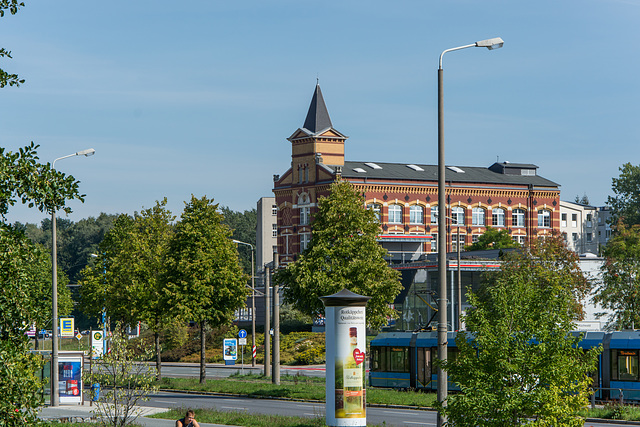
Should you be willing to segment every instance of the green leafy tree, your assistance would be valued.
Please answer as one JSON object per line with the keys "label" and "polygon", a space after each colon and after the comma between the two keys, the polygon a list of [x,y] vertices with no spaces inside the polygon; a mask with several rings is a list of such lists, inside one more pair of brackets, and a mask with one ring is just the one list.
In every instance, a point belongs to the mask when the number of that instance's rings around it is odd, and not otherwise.
{"label": "green leafy tree", "polygon": [[590,205],[590,202],[588,197],[586,193],[584,193],[582,197],[576,195],[574,202],[581,205],[588,206]]}
{"label": "green leafy tree", "polygon": [[167,201],[165,197],[153,207],[136,214],[132,217],[124,214],[119,216],[99,246],[96,263],[84,270],[81,292],[84,309],[87,314],[95,314],[101,312],[104,306],[110,318],[132,325],[142,320],[154,333],[156,369],[159,378],[161,375],[161,359],[160,332],[169,315],[161,304],[161,286],[160,278],[164,271],[166,254],[173,231],[171,223],[175,218],[166,207]]}
{"label": "green leafy tree", "polygon": [[[37,155],[37,146],[32,143],[13,153],[0,147],[0,289],[0,380],[0,424],[8,426],[38,425],[36,408],[42,404],[42,384],[35,373],[42,367],[42,358],[29,353],[29,339],[24,333],[38,318],[38,301],[43,300],[43,284],[33,272],[42,273],[46,267],[42,263],[43,258],[38,253],[38,248],[20,231],[6,223],[5,214],[18,200],[43,212],[51,213],[55,210],[71,211],[65,204],[70,199],[84,199],[78,192],[78,182],[72,177],[53,170],[50,164],[40,164]],[[12,2],[1,2],[0,12],[12,7]]]}
{"label": "green leafy tree", "polygon": [[[232,231],[232,238],[256,246],[257,213],[255,209],[239,212],[233,211],[227,207],[220,208],[223,215],[223,223],[227,225]],[[251,248],[245,245],[240,245],[238,248],[241,264],[246,274],[251,274]]]}
{"label": "green leafy tree", "polygon": [[141,413],[142,409],[139,403],[147,399],[148,395],[156,390],[154,384],[156,375],[153,369],[149,369],[146,364],[137,362],[148,360],[152,353],[152,349],[144,346],[144,341],[138,340],[137,343],[143,347],[134,348],[129,341],[125,332],[125,325],[117,322],[111,340],[110,352],[95,361],[96,369],[91,373],[84,373],[84,381],[90,384],[97,383],[101,385],[100,399],[96,403],[96,412],[103,420],[103,425],[118,427],[131,425]]}
{"label": "green leafy tree", "polygon": [[467,251],[471,251],[491,249],[498,249],[520,247],[518,243],[514,242],[506,230],[500,230],[489,227],[487,227],[485,233],[479,236],[477,242],[465,248]]}
{"label": "green leafy tree", "polygon": [[216,204],[205,196],[199,199],[194,196],[186,205],[170,242],[166,265],[167,269],[164,277],[163,300],[168,312],[178,318],[199,323],[200,327],[201,354],[200,359],[200,381],[204,382],[206,378],[205,363],[205,336],[207,323],[214,327],[227,324],[232,321],[235,310],[245,305],[248,292],[246,285],[247,277],[240,266],[236,246],[231,239],[231,231],[223,222],[223,217]]}
{"label": "green leafy tree", "polygon": [[621,222],[616,228],[616,232],[611,240],[606,245],[603,252],[606,261],[601,268],[602,274],[602,279],[596,290],[594,300],[604,308],[612,311],[609,320],[609,326],[616,329],[633,329],[640,324],[640,225],[627,226]]}
{"label": "green leafy tree", "polygon": [[[19,78],[17,74],[11,74],[0,68],[0,88],[7,86],[18,86],[24,82],[24,80]],[[17,13],[20,7],[24,7],[24,3],[16,0],[0,0],[0,17],[4,17],[6,9],[13,15]],[[6,57],[7,58],[11,58],[11,52],[4,48],[0,48],[0,58]]]}
{"label": "green leafy tree", "polygon": [[640,224],[640,166],[635,166],[630,163],[626,163],[619,169],[621,173],[618,178],[612,178],[612,189],[615,195],[608,197],[607,203],[611,208],[611,214],[610,223],[616,225],[621,221],[628,226]]}
{"label": "green leafy tree", "polygon": [[330,196],[318,200],[318,210],[312,223],[312,239],[307,250],[303,252],[295,262],[276,272],[274,280],[284,286],[284,298],[286,303],[291,303],[302,312],[315,317],[324,315],[324,307],[319,297],[335,293],[345,288],[355,293],[371,297],[367,305],[367,322],[371,328],[378,329],[387,324],[389,318],[395,316],[395,312],[390,306],[402,288],[399,273],[388,266],[384,258],[387,252],[376,240],[381,230],[374,212],[365,208],[363,196],[357,192],[348,181],[340,181],[332,184]]}
{"label": "green leafy tree", "polygon": [[576,346],[580,339],[571,334],[575,320],[581,318],[580,300],[588,293],[589,285],[578,267],[576,256],[565,248],[561,238],[555,237],[538,243],[535,247],[506,254],[500,271],[486,273],[478,293],[467,293],[471,307],[467,312],[465,321],[468,332],[458,334],[456,343],[460,351],[456,358],[449,359],[442,364],[450,379],[460,387],[461,393],[448,396],[446,407],[440,408],[447,416],[450,423],[457,426],[512,426],[525,425],[548,426],[581,426],[585,423],[578,415],[578,411],[587,405],[591,380],[588,373],[596,369],[600,348],[584,351]]}

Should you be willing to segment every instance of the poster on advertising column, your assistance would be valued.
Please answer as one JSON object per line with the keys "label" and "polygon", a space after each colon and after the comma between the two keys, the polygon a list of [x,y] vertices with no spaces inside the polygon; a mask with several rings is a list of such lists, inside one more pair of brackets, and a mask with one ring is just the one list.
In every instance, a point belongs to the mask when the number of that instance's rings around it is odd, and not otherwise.
{"label": "poster on advertising column", "polygon": [[326,375],[326,418],[328,426],[366,426],[366,399],[365,378],[366,342],[366,304],[370,297],[358,295],[345,289],[339,293],[321,298],[325,306],[326,330],[326,358],[327,362]]}

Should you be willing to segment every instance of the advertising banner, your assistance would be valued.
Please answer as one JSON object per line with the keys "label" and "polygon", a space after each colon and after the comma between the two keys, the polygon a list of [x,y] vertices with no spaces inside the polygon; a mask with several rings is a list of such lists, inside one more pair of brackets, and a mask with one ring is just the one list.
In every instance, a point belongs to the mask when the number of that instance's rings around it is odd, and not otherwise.
{"label": "advertising banner", "polygon": [[83,386],[82,382],[83,360],[83,352],[60,352],[58,363],[59,370],[58,374],[59,394],[60,403],[81,403]]}
{"label": "advertising banner", "polygon": [[231,360],[235,361],[237,358],[237,341],[234,337],[233,339],[226,338],[223,342],[223,359],[226,361]]}

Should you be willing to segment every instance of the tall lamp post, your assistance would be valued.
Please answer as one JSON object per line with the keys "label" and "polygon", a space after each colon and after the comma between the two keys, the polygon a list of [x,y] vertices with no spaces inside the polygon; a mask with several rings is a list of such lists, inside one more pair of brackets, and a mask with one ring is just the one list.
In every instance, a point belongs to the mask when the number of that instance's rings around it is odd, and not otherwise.
{"label": "tall lamp post", "polygon": [[237,244],[248,245],[251,249],[251,275],[252,305],[252,346],[251,350],[252,352],[252,367],[255,367],[256,361],[254,355],[253,350],[256,346],[255,335],[255,329],[256,325],[255,318],[255,291],[254,280],[255,276],[254,271],[254,257],[255,247],[254,245],[237,240],[234,239],[233,242]]}
{"label": "tall lamp post", "polygon": [[[59,406],[59,389],[58,344],[58,316],[57,293],[57,247],[56,224],[56,209],[54,206],[52,209],[52,297],[52,345],[51,368],[51,396],[50,400],[51,406],[55,407]],[[95,150],[91,148],[55,159],[52,164],[52,170],[55,170],[55,165],[56,161],[76,156],[83,155],[87,157],[95,154]]]}
{"label": "tall lamp post", "polygon": [[[439,296],[438,327],[438,359],[445,361],[447,357],[447,317],[446,308],[447,300],[446,277],[446,225],[444,208],[446,204],[445,197],[445,173],[444,140],[443,95],[443,74],[442,61],[445,53],[472,47],[485,47],[491,50],[502,47],[504,42],[501,38],[493,38],[445,50],[440,54],[438,73],[438,197],[439,215],[441,219],[438,223],[438,267],[439,281],[438,292]],[[447,393],[447,373],[440,366],[438,370],[437,399],[441,404],[446,405]],[[446,418],[439,411],[437,425],[442,427],[446,422]]]}

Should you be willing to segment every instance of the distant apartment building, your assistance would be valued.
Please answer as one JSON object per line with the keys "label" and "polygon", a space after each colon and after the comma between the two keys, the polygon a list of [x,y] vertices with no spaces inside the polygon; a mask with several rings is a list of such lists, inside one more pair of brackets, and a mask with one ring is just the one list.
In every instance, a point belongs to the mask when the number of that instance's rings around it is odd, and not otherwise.
{"label": "distant apartment building", "polygon": [[610,208],[606,207],[598,207],[578,204],[573,202],[560,201],[560,230],[566,242],[569,249],[579,254],[591,253],[598,255],[611,236],[611,227],[609,223],[610,213]]}

